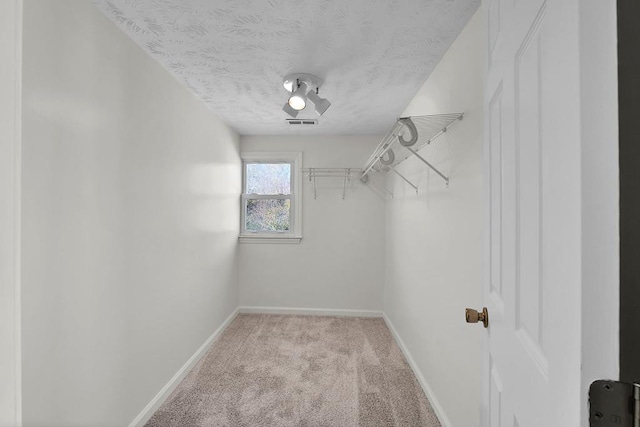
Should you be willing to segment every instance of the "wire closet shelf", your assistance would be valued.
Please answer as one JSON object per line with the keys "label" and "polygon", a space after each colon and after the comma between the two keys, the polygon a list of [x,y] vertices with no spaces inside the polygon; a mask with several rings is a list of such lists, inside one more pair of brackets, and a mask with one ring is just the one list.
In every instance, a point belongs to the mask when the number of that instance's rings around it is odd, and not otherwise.
{"label": "wire closet shelf", "polygon": [[450,126],[463,118],[463,113],[449,113],[445,114],[400,117],[387,133],[373,152],[365,164],[359,178],[364,182],[368,182],[368,175],[371,171],[378,172],[393,171],[413,187],[417,192],[417,187],[396,170],[396,166],[404,160],[413,155],[425,164],[444,180],[448,186],[449,178],[421,155],[419,151],[448,130]]}
{"label": "wire closet shelf", "polygon": [[352,177],[361,176],[362,170],[358,168],[306,168],[302,169],[302,173],[307,176],[308,180],[313,183],[314,200],[317,198],[317,193],[316,178],[340,178],[343,184],[342,189],[342,199],[345,199],[347,183],[350,182]]}

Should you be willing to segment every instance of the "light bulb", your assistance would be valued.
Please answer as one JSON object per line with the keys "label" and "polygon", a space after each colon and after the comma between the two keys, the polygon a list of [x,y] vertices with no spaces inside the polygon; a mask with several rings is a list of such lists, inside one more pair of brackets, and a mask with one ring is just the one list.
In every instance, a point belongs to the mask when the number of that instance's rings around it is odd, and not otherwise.
{"label": "light bulb", "polygon": [[306,107],[306,103],[304,98],[302,96],[294,94],[289,98],[288,103],[290,107],[298,111],[302,110]]}

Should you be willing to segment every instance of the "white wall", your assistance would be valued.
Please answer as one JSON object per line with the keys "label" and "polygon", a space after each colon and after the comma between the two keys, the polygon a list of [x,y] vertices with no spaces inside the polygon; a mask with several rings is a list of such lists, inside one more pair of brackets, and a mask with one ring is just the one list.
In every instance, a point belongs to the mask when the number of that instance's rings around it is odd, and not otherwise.
{"label": "white wall", "polygon": [[26,426],[128,425],[237,306],[237,246],[240,182],[239,137],[207,109],[196,97],[136,46],[87,0],[49,1],[26,0],[24,5],[23,190],[23,312],[24,422]]}
{"label": "white wall", "polygon": [[483,174],[482,130],[483,126],[482,99],[485,33],[481,13],[477,12],[443,58],[437,67],[406,109],[403,115],[414,115],[465,112],[464,119],[454,125],[447,134],[447,140],[440,139],[420,152],[425,158],[432,161],[450,177],[449,187],[423,164],[412,157],[400,165],[399,170],[419,184],[419,195],[398,177],[389,174],[389,185],[394,187],[394,198],[387,202],[387,266],[384,299],[384,312],[399,334],[433,394],[432,399],[444,422],[452,425],[470,427],[480,424],[482,327],[464,323],[464,307],[482,308]]}
{"label": "white wall", "polygon": [[20,289],[19,257],[20,221],[20,127],[21,113],[20,106],[22,15],[22,0],[8,0],[0,2],[0,237],[0,296],[0,426],[19,425],[21,412],[20,389]]}
{"label": "white wall", "polygon": [[[356,178],[347,189],[346,198],[342,201],[342,181],[334,178],[318,179],[317,199],[313,199],[313,189],[308,180],[303,181],[303,238],[300,244],[240,244],[240,306],[360,310],[381,311],[384,276],[384,198]],[[361,167],[380,140],[379,136],[327,136],[323,137],[279,136],[246,136],[241,138],[241,151],[303,151],[303,167]]]}

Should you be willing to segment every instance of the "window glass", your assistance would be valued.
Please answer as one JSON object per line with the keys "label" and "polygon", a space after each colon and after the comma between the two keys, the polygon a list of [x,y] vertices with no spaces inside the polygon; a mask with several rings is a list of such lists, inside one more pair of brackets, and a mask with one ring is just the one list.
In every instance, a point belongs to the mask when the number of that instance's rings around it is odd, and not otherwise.
{"label": "window glass", "polygon": [[290,209],[291,204],[289,199],[248,199],[246,206],[246,230],[254,232],[269,231],[290,231],[290,218],[291,214]]}
{"label": "window glass", "polygon": [[278,194],[291,194],[291,164],[287,163],[248,163],[246,166],[246,194],[257,194],[261,195]]}
{"label": "window glass", "polygon": [[302,152],[242,152],[241,156],[243,165],[243,187],[240,212],[241,218],[239,242],[250,243],[276,241],[290,243],[299,243],[302,237],[301,179],[302,157]]}

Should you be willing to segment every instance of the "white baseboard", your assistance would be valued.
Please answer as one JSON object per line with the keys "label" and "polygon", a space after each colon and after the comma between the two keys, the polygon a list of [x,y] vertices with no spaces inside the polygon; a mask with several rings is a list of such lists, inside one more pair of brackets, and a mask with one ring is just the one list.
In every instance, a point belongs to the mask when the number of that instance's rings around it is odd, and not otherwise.
{"label": "white baseboard", "polygon": [[213,333],[205,342],[179,370],[138,415],[129,425],[129,427],[140,427],[144,425],[174,390],[189,372],[205,354],[209,348],[213,343],[233,320],[240,311],[237,307],[231,314]]}
{"label": "white baseboard", "polygon": [[239,309],[240,313],[251,314],[281,314],[304,315],[333,316],[366,317],[382,317],[382,311],[364,310],[329,309],[307,308],[275,307],[251,306],[240,306]]}
{"label": "white baseboard", "polygon": [[433,391],[426,381],[421,371],[394,326],[390,319],[383,312],[383,318],[393,336],[408,362],[422,388],[442,426],[443,427],[451,427],[452,425],[444,410],[438,401]]}

